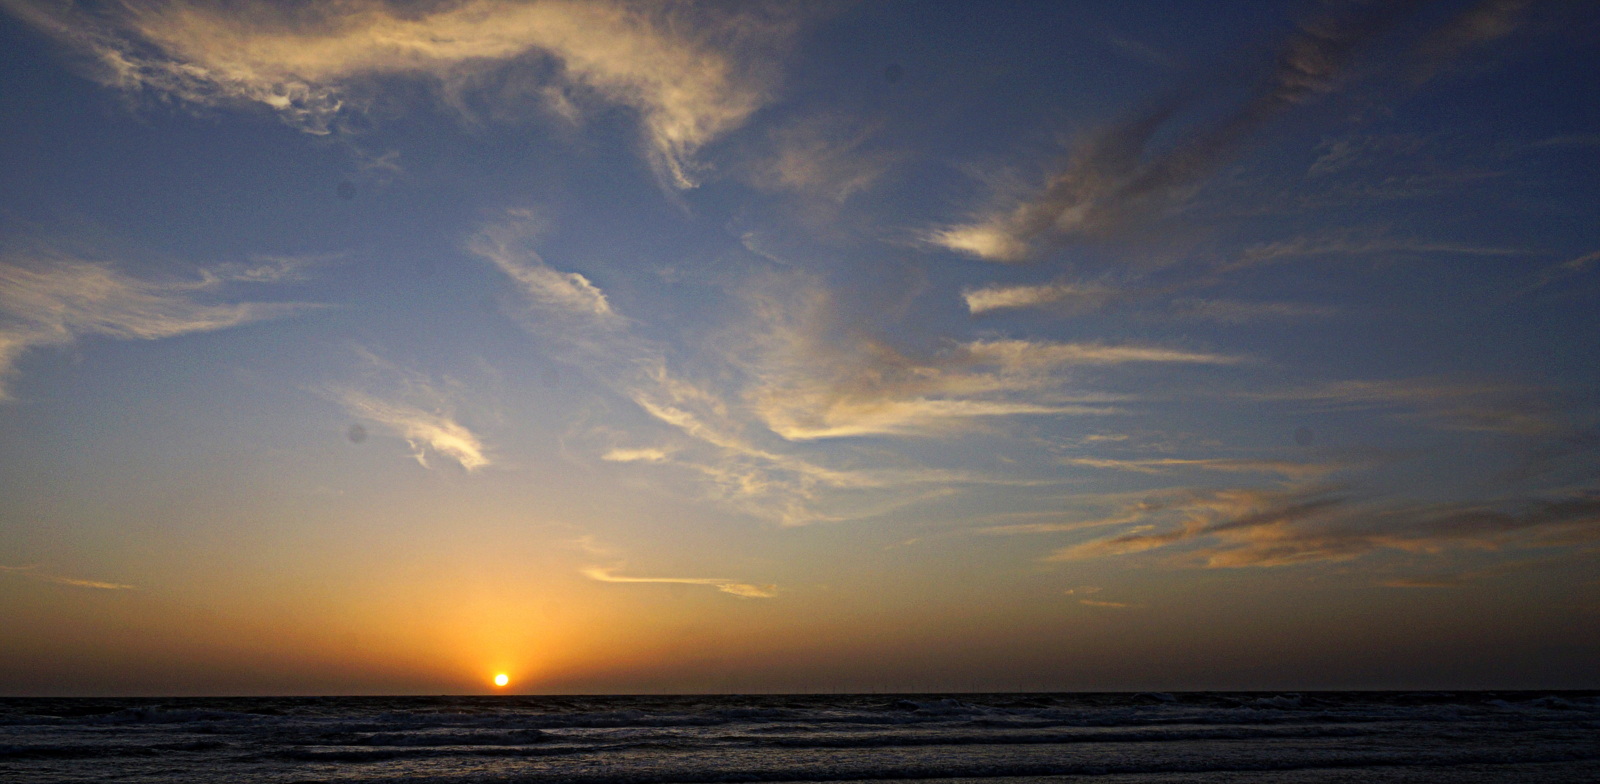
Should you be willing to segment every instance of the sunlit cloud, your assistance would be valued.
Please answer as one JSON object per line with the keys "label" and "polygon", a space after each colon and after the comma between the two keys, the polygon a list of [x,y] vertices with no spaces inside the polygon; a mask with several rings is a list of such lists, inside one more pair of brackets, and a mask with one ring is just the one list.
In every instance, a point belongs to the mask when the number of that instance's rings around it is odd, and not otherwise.
{"label": "sunlit cloud", "polygon": [[1122,294],[1115,289],[1102,285],[1059,282],[1039,285],[993,285],[963,290],[962,296],[971,315],[980,315],[1005,310],[1054,306],[1073,311],[1097,309]]}
{"label": "sunlit cloud", "polygon": [[9,398],[5,383],[23,354],[36,347],[68,345],[85,336],[101,336],[127,340],[156,340],[194,333],[214,331],[293,314],[315,306],[302,303],[216,302],[233,283],[274,283],[294,278],[309,262],[303,259],[265,258],[249,265],[225,265],[201,270],[197,280],[160,280],[135,277],[117,270],[113,265],[52,252],[13,254],[0,258],[0,372],[0,401]]}
{"label": "sunlit cloud", "polygon": [[9,11],[91,57],[95,65],[93,76],[106,85],[203,106],[253,104],[266,107],[296,128],[319,135],[336,131],[342,117],[364,109],[379,78],[424,78],[437,85],[447,102],[471,91],[487,75],[519,66],[508,78],[532,82],[521,90],[502,90],[500,99],[543,101],[552,112],[576,120],[586,102],[597,101],[626,107],[638,113],[648,157],[665,182],[679,188],[693,187],[699,166],[693,158],[703,146],[735,128],[768,101],[775,68],[771,58],[796,29],[793,19],[767,9],[635,4],[605,0],[521,2],[510,0],[472,0],[420,9],[374,0],[350,0],[292,11],[265,3],[212,4],[192,1],[112,5],[91,10],[78,4],[5,0]]}
{"label": "sunlit cloud", "polygon": [[658,448],[612,448],[602,455],[600,459],[611,462],[637,462],[658,463],[667,460],[671,454],[666,450]]}
{"label": "sunlit cloud", "polygon": [[527,211],[512,211],[511,220],[486,227],[468,243],[469,250],[480,257],[488,260],[518,284],[523,294],[534,304],[550,311],[586,317],[596,322],[609,325],[616,324],[620,319],[612,309],[606,295],[585,276],[575,272],[562,272],[549,267],[531,245],[537,234],[538,221]]}
{"label": "sunlit cloud", "polygon": [[1328,488],[1296,489],[1231,489],[1196,493],[1183,502],[1151,508],[1125,532],[1056,550],[1049,560],[1067,561],[1133,554],[1178,547],[1182,558],[1211,568],[1276,567],[1315,562],[1351,560],[1385,550],[1431,555],[1451,550],[1493,551],[1508,548],[1564,547],[1600,541],[1600,495],[1585,490],[1572,495],[1483,502],[1361,504]]}
{"label": "sunlit cloud", "polygon": [[749,176],[752,184],[762,189],[795,191],[839,204],[872,187],[900,157],[893,152],[875,147],[870,143],[875,133],[872,127],[835,114],[814,115],[794,124],[773,129],[769,134],[770,151],[751,164]]}
{"label": "sunlit cloud", "polygon": [[1310,464],[1276,460],[1230,459],[1217,458],[1195,459],[1166,458],[1133,460],[1081,457],[1071,458],[1062,458],[1061,462],[1068,465],[1128,471],[1150,474],[1159,474],[1181,469],[1196,469],[1208,471],[1235,473],[1256,473],[1275,474],[1291,478],[1315,478],[1338,470],[1343,466],[1323,464]]}
{"label": "sunlit cloud", "polygon": [[[929,244],[995,262],[1020,262],[1032,258],[1043,244],[1078,237],[1105,237],[1170,209],[1223,164],[1241,153],[1249,140],[1280,117],[1341,87],[1368,44],[1392,29],[1410,10],[1411,4],[1346,4],[1337,12],[1308,22],[1278,44],[1275,58],[1263,62],[1251,88],[1241,96],[1229,79],[1217,78],[1210,84],[1191,84],[1149,104],[1133,116],[1078,141],[1064,165],[1045,175],[1042,187],[977,214],[969,221],[930,229],[923,237]],[[1227,107],[1220,115],[1206,112],[1207,119],[1193,120],[1188,116],[1219,103]]]}
{"label": "sunlit cloud", "polygon": [[747,361],[747,370],[756,381],[745,395],[759,418],[773,432],[793,442],[874,435],[932,435],[950,431],[977,419],[1026,415],[1102,415],[1123,413],[1105,398],[1066,391],[1061,371],[1071,368],[1146,363],[1224,365],[1240,363],[1241,358],[1160,346],[1013,340],[982,340],[950,345],[935,355],[916,358],[865,335],[835,333],[832,297],[816,286],[762,299],[759,310],[766,320]]}
{"label": "sunlit cloud", "polygon": [[388,392],[378,394],[351,386],[330,385],[323,392],[337,402],[352,416],[378,424],[406,441],[412,451],[413,458],[424,468],[432,468],[431,457],[440,456],[456,463],[469,472],[491,465],[492,460],[479,436],[457,420],[452,397],[424,375],[405,369],[358,348],[372,377],[370,382],[384,387]]}
{"label": "sunlit cloud", "polygon": [[62,576],[40,571],[37,564],[14,566],[0,565],[0,573],[53,584],[86,589],[115,591],[124,590],[137,590],[136,586],[132,585]]}
{"label": "sunlit cloud", "polygon": [[1543,271],[1538,279],[1531,288],[1537,289],[1551,284],[1557,281],[1569,278],[1583,273],[1594,267],[1600,266],[1600,250],[1575,257],[1550,267]]}
{"label": "sunlit cloud", "polygon": [[613,568],[591,567],[582,570],[583,574],[593,580],[611,583],[628,583],[645,584],[649,583],[703,585],[715,587],[719,591],[743,598],[774,598],[777,594],[777,586],[773,584],[752,584],[717,578],[630,577],[615,575]]}

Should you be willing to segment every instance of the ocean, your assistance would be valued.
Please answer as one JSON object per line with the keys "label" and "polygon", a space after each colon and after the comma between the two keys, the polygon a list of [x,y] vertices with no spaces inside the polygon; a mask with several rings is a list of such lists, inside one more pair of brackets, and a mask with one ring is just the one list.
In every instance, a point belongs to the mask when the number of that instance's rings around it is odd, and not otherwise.
{"label": "ocean", "polygon": [[1261,782],[1600,782],[1600,692],[1214,693],[710,696],[198,698],[194,699],[0,699],[0,780],[7,782],[536,782],[551,784],[686,784],[697,782],[1053,781],[1243,784]]}

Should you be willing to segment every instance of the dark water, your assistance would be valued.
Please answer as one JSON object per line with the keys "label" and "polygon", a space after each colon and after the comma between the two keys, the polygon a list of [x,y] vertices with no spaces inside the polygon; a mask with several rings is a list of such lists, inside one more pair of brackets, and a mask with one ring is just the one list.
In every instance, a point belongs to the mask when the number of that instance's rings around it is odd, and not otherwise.
{"label": "dark water", "polygon": [[1600,692],[1471,692],[1467,693],[1129,694],[838,696],[95,699],[0,699],[0,780],[14,782],[474,782],[478,781],[632,783],[937,780],[1245,783],[1258,782],[1600,782]]}

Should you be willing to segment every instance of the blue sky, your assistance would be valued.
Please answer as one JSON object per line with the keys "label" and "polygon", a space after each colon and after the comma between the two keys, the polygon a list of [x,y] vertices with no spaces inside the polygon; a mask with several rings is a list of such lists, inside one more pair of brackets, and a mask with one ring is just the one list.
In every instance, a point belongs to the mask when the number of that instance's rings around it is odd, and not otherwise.
{"label": "blue sky", "polygon": [[0,392],[0,619],[22,632],[0,644],[5,693],[427,692],[484,690],[497,670],[528,691],[1036,688],[1040,689],[1593,686],[1600,492],[1594,472],[1600,356],[1600,96],[1593,88],[1600,15],[1578,2],[628,4],[612,2],[83,3],[4,0],[0,44]]}

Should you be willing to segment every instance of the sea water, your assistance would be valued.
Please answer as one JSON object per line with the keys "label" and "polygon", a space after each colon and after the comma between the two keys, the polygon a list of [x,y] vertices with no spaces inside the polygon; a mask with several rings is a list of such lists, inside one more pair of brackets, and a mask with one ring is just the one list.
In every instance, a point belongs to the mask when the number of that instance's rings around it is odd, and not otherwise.
{"label": "sea water", "polygon": [[1042,781],[1251,783],[1256,782],[1600,782],[1600,692],[1459,692],[1455,693],[1276,693],[516,697],[389,697],[148,699],[0,699],[0,780],[8,782],[530,782],[600,784],[686,784],[694,782]]}

